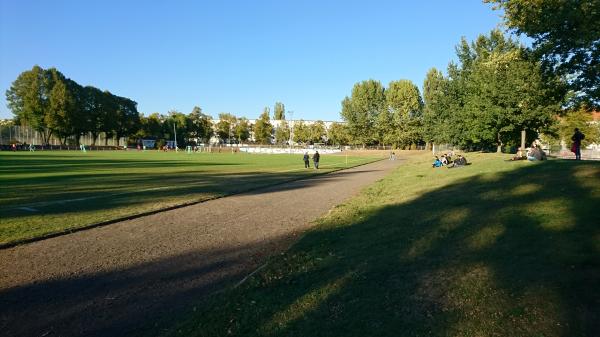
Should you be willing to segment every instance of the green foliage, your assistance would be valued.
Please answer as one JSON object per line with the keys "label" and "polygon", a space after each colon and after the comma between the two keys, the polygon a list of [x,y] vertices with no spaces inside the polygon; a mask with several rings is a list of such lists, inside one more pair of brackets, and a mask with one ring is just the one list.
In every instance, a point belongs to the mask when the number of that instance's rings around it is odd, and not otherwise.
{"label": "green foliage", "polygon": [[261,144],[271,144],[273,127],[270,122],[269,113],[269,109],[265,107],[264,111],[256,122],[254,126],[254,137],[256,141]]}
{"label": "green foliage", "polygon": [[[449,81],[447,91],[448,100],[443,99],[443,106],[448,108],[450,115],[441,123],[449,128],[450,140],[455,144],[467,148],[488,148],[495,145],[500,149],[503,145],[518,144],[521,130],[526,130],[530,139],[536,138],[539,133],[549,129],[554,121],[553,116],[559,112],[561,102],[559,92],[556,88],[560,88],[561,84],[558,80],[544,77],[539,62],[531,59],[526,50],[516,42],[506,37],[498,30],[494,30],[487,36],[481,35],[470,45],[463,39],[456,50],[460,65],[449,64]],[[440,121],[434,121],[433,130],[436,125],[440,125]],[[430,123],[427,128],[432,128]]]}
{"label": "green foliage", "polygon": [[386,103],[385,90],[381,83],[371,79],[355,84],[350,97],[346,97],[342,102],[342,107],[341,116],[347,122],[348,128],[352,141],[356,144],[361,144],[365,145],[373,142],[377,136],[373,129],[376,123],[378,116],[385,107]]}
{"label": "green foliage", "polygon": [[405,147],[418,142],[422,139],[422,120],[423,102],[418,87],[409,80],[402,80],[398,81],[391,81],[385,93],[387,110],[390,111],[392,118],[392,128],[390,133],[388,134],[392,144],[398,147]]}
{"label": "green foliage", "polygon": [[336,122],[332,123],[327,133],[328,143],[334,145],[343,145],[350,144],[350,138],[347,126],[345,124]]}
{"label": "green foliage", "polygon": [[293,127],[293,141],[297,143],[306,143],[310,142],[310,127],[305,124],[303,120],[298,120],[300,121],[295,121]]}
{"label": "green foliage", "polygon": [[580,108],[580,109],[568,112],[565,116],[561,118],[558,128],[558,135],[567,145],[571,145],[571,138],[574,133],[574,129],[577,128],[585,135],[585,139],[582,142],[582,146],[586,146],[593,143],[600,143],[600,123],[594,123],[592,117],[591,113],[584,108]]}
{"label": "green foliage", "polygon": [[140,126],[139,114],[137,110],[137,103],[127,98],[116,96],[107,91],[103,92],[93,87],[82,87],[74,81],[67,78],[55,68],[45,70],[38,66],[34,66],[31,70],[21,73],[6,92],[8,106],[21,124],[31,126],[42,135],[43,143],[47,143],[51,135],[57,135],[63,143],[67,137],[75,137],[77,143],[80,135],[91,132],[95,141],[100,132],[104,132],[109,136],[116,135],[120,137],[135,134]]}
{"label": "green foliage", "polygon": [[219,113],[219,121],[216,126],[217,130],[217,134],[220,139],[228,143],[234,135],[234,130],[236,126],[237,117],[232,114],[228,113]]}
{"label": "green foliage", "polygon": [[285,108],[284,104],[280,102],[276,102],[274,108],[274,115],[273,119],[276,120],[285,120]]}
{"label": "green foliage", "polygon": [[244,117],[240,117],[237,121],[234,132],[235,136],[238,140],[239,143],[246,141],[250,138],[250,124],[248,119]]}
{"label": "green foliage", "polygon": [[327,133],[326,130],[324,122],[322,120],[318,120],[316,121],[310,125],[309,130],[310,128],[310,142],[315,143],[323,143]]}
{"label": "green foliage", "polygon": [[423,135],[425,140],[429,142],[440,143],[450,143],[449,126],[447,122],[450,118],[450,106],[448,100],[450,100],[448,85],[448,81],[439,70],[432,68],[427,73],[423,86],[424,88],[423,96],[424,100],[423,121]]}
{"label": "green foliage", "polygon": [[519,34],[525,34],[534,40],[534,51],[541,60],[545,69],[550,72],[568,77],[570,86],[577,94],[572,97],[576,104],[582,100],[591,103],[600,104],[600,27],[600,2],[596,0],[540,0],[536,1],[522,0],[483,0],[486,2],[496,4],[495,8],[503,10],[505,21],[508,27]]}
{"label": "green foliage", "polygon": [[189,130],[190,137],[197,138],[200,142],[207,143],[213,135],[213,131],[211,117],[203,113],[201,107],[195,106],[191,112],[188,117],[191,122],[191,130]]}
{"label": "green foliage", "polygon": [[290,137],[290,129],[288,123],[284,120],[282,120],[282,121],[275,131],[275,139],[277,144],[285,144],[289,141]]}

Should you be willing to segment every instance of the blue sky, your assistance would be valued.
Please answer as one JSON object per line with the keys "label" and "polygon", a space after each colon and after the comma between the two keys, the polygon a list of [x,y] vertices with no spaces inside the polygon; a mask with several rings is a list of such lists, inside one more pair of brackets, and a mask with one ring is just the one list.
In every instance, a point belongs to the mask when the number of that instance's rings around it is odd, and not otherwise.
{"label": "blue sky", "polygon": [[444,1],[255,1],[61,1],[1,0],[0,8],[0,118],[12,117],[3,94],[19,74],[37,64],[45,68],[54,67],[82,85],[92,85],[138,101],[138,110],[146,114],[174,110],[189,113],[196,104],[215,118],[222,111],[255,119],[266,105],[272,107],[275,101],[282,101],[288,110],[294,111],[294,118],[339,120],[340,102],[350,91],[355,82],[372,78],[386,84],[393,80],[410,79],[421,88],[426,71],[433,66],[443,70],[454,57],[454,47],[462,36],[471,39],[498,26],[501,21],[500,14],[478,0]]}

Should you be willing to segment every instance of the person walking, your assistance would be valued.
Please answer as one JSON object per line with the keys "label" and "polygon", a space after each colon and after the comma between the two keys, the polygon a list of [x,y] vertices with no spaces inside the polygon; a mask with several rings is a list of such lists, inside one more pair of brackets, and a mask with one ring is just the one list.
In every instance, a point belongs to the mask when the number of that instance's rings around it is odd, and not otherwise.
{"label": "person walking", "polygon": [[310,159],[308,153],[309,152],[305,152],[304,157],[303,155],[303,159],[305,166],[305,168],[310,168]]}
{"label": "person walking", "polygon": [[585,140],[585,136],[578,128],[574,128],[574,133],[571,139],[573,141],[572,152],[574,152],[576,156],[575,160],[581,160],[581,142],[584,138]]}
{"label": "person walking", "polygon": [[313,160],[315,169],[318,169],[319,168],[319,164],[320,156],[318,152],[317,150],[313,156]]}

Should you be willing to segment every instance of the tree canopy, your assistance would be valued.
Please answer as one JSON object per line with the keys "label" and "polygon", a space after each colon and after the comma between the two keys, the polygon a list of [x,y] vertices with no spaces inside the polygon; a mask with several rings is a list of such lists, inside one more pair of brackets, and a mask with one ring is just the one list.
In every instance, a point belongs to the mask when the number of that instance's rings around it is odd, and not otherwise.
{"label": "tree canopy", "polygon": [[566,76],[571,87],[577,93],[571,97],[576,101],[584,101],[588,103],[600,104],[600,23],[600,1],[594,0],[540,0],[536,1],[520,0],[483,0],[489,3],[495,4],[494,8],[503,10],[506,25],[518,34],[525,34],[534,40],[534,52],[542,61],[543,69],[557,74]]}

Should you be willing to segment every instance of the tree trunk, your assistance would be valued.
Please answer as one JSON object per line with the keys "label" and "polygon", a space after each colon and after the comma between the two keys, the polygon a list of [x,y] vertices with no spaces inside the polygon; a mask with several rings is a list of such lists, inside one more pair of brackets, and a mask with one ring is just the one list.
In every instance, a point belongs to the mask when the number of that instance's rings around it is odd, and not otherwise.
{"label": "tree trunk", "polygon": [[500,137],[500,133],[498,133],[497,136],[497,143],[498,141],[497,149],[497,153],[501,153],[502,151],[502,146],[503,144]]}

